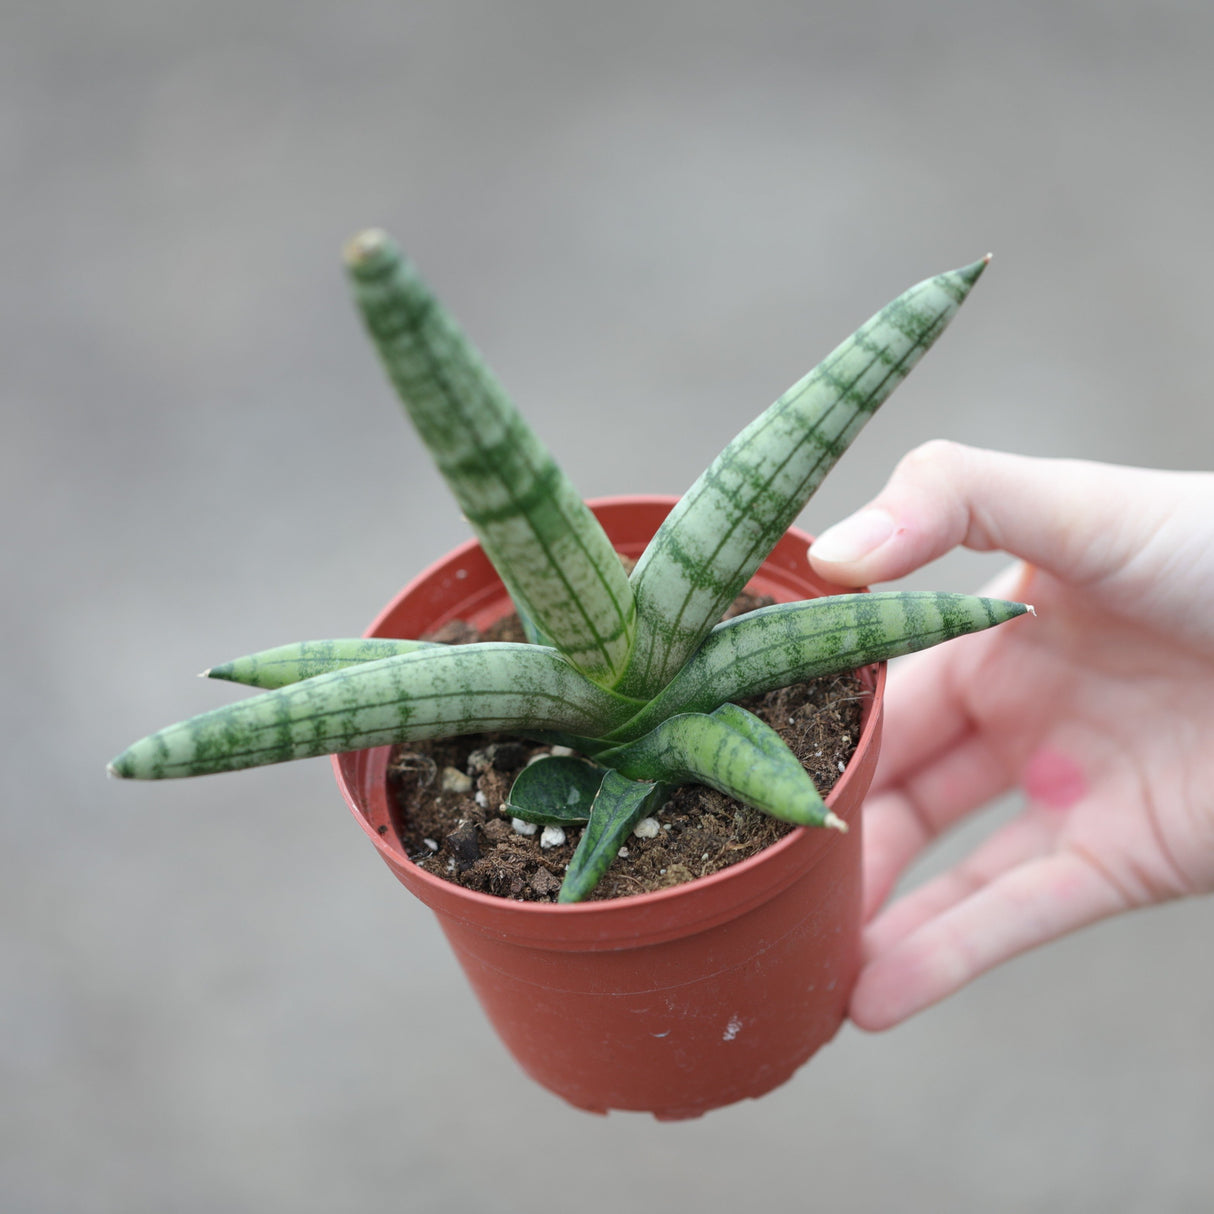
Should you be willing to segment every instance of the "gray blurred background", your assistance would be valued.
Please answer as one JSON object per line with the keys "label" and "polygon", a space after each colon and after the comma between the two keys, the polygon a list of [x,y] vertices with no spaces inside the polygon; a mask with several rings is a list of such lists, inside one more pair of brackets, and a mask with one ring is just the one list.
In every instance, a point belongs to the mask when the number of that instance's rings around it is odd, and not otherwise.
{"label": "gray blurred background", "polygon": [[[105,781],[104,761],[140,734],[225,699],[193,674],[218,660],[290,639],[357,632],[412,573],[465,537],[465,527],[394,406],[345,296],[338,251],[367,223],[393,229],[455,310],[585,493],[682,490],[737,429],[887,299],[917,279],[994,251],[997,259],[949,334],[860,440],[802,520],[817,531],[875,493],[902,452],[932,436],[1020,451],[1207,468],[1214,422],[1210,345],[1213,7],[1206,3],[570,2],[323,3],[318,0],[5,0],[0,6],[0,199],[4,697],[0,885],[0,1210],[14,1212],[705,1210],[829,1208],[838,1211],[1208,1211],[1214,1204],[1214,905],[1175,905],[1101,926],[1000,969],[939,1008],[876,1038],[850,1028],[791,1083],[766,1099],[679,1125],[575,1113],[522,1077],[486,1026],[428,913],[400,889],[347,815],[324,760],[193,782],[138,787]],[[971,589],[999,562],[960,553],[917,577],[917,585]],[[988,824],[977,823],[917,871],[941,864]]]}

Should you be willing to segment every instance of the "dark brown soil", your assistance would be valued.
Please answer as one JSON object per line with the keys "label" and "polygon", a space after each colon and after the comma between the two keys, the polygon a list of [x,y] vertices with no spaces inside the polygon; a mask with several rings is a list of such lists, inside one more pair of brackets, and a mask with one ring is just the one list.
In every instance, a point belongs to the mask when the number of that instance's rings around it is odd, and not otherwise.
{"label": "dark brown soil", "polygon": [[[555,901],[565,869],[579,841],[580,830],[566,829],[565,843],[541,848],[540,833],[520,835],[500,812],[514,778],[531,757],[550,748],[500,735],[473,735],[397,747],[389,772],[397,796],[396,826],[409,856],[429,872],[473,890],[522,901]],[[625,854],[617,858],[590,898],[598,900],[657,890],[709,874],[751,856],[794,828],[701,785],[678,787],[657,818],[662,827],[653,839],[629,838]],[[826,795],[853,754],[859,735],[865,687],[853,672],[788,687],[740,702],[776,729],[808,770],[821,794]],[[431,638],[456,643],[478,640],[522,639],[513,616],[482,635],[458,621]],[[742,599],[730,614],[760,606],[764,600]]]}

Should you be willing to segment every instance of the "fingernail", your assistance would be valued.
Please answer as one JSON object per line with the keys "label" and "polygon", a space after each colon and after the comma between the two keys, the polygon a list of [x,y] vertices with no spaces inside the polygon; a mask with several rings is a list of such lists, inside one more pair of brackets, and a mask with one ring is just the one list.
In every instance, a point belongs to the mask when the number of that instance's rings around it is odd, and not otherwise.
{"label": "fingernail", "polygon": [[830,528],[815,540],[810,549],[812,556],[820,560],[835,563],[851,563],[861,560],[889,539],[894,531],[894,520],[885,510],[869,509],[860,511]]}

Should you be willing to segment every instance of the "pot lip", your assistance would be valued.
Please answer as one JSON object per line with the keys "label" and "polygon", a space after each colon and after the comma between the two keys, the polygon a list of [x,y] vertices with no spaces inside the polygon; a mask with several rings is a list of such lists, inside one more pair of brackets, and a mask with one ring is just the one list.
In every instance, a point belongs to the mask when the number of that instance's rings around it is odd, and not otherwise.
{"label": "pot lip", "polygon": [[[529,920],[551,920],[554,914],[569,925],[595,919],[614,920],[651,914],[673,903],[700,896],[711,899],[719,886],[742,884],[761,865],[788,869],[783,879],[766,883],[762,894],[741,901],[744,907],[780,892],[800,871],[809,869],[817,853],[837,832],[798,827],[757,854],[712,874],[675,886],[616,899],[570,904],[518,901],[468,889],[427,873],[378,833],[368,816],[361,795],[362,764],[381,752],[386,757],[391,745],[330,756],[338,787],[358,824],[392,869],[409,873],[411,891],[434,908],[441,902],[445,913],[456,913],[460,903],[478,918],[484,914],[508,915],[520,925]],[[849,798],[850,785],[863,778],[857,759],[864,750],[879,744],[887,665],[882,661],[864,669],[872,671],[872,688],[855,755],[825,800],[855,830],[863,797]],[[450,550],[413,577],[376,616],[363,635],[375,636],[402,601],[457,562],[475,554],[485,561],[478,539],[473,537]],[[672,508],[680,497],[662,494],[625,494],[585,499],[595,514],[631,508]],[[792,539],[804,551],[812,541],[809,534],[792,525],[779,543]],[[803,849],[811,832],[816,846],[808,857],[794,861],[789,853]],[[813,575],[816,582],[828,587],[825,580]]]}

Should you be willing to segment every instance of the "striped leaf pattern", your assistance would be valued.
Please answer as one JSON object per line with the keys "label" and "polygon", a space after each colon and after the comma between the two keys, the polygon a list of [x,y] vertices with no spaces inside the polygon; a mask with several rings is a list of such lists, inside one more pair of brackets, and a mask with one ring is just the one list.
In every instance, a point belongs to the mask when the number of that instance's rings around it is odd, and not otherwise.
{"label": "striped leaf pattern", "polygon": [[383,233],[367,231],[348,245],[347,262],[355,296],[380,357],[410,416],[507,588],[534,628],[591,680],[608,687],[619,681],[631,648],[636,614],[626,573],[601,527],[549,453],[507,397],[474,348],[401,253]]}
{"label": "striped leaf pattern", "polygon": [[708,712],[718,705],[835,672],[846,671],[925,649],[948,640],[998,625],[1029,611],[1025,604],[964,594],[893,591],[837,595],[758,609],[718,625],[671,683],[636,716],[611,735],[617,739],[634,738],[675,713]]}
{"label": "striped leaf pattern", "polygon": [[636,706],[589,682],[553,650],[525,644],[481,643],[434,647],[325,674],[213,710],[142,739],[112,761],[111,773],[128,778],[173,778],[233,770],[410,740],[492,731],[524,732],[529,726],[593,734],[632,715]]}
{"label": "striped leaf pattern", "polygon": [[880,311],[744,430],[723,451],[678,503],[642,556],[631,577],[637,612],[637,632],[632,658],[618,689],[627,694],[649,699],[673,678],[782,536],[863,425],[943,332],[985,267],[986,260],[918,283]]}
{"label": "striped leaf pattern", "polygon": [[433,645],[424,641],[380,638],[349,638],[293,643],[258,652],[213,667],[204,673],[206,677],[263,689],[274,689],[367,662],[414,652]]}
{"label": "striped leaf pattern", "polygon": [[642,818],[657,812],[665,800],[667,790],[664,785],[628,779],[614,770],[607,770],[592,806],[589,820],[567,869],[558,896],[558,903],[581,902],[596,886],[635,826]]}
{"label": "striped leaf pattern", "polygon": [[805,769],[773,730],[732,701],[817,676],[867,665],[1005,622],[1029,609],[1020,604],[960,595],[897,592],[846,595],[771,607],[717,623],[857,433],[946,327],[985,267],[985,260],[919,283],[880,311],[734,439],[674,508],[629,578],[601,527],[453,320],[389,238],[373,230],[352,240],[345,257],[354,295],[390,380],[517,606],[531,644],[440,645],[409,640],[337,639],[276,647],[216,666],[207,675],[261,689],[263,693],[172,726],[135,743],[112,762],[111,773],[135,779],[207,774],[412,740],[499,731],[571,745],[587,758],[550,757],[521,772],[511,793],[510,811],[533,821],[586,824],[558,899],[580,901],[593,889],[639,818],[659,810],[672,784],[699,781],[792,824],[845,827],[825,806]]}
{"label": "striped leaf pattern", "polygon": [[671,717],[634,743],[602,754],[599,760],[632,779],[703,783],[779,819],[803,826],[841,825],[828,811],[809,774],[775,731],[751,713],[735,705],[726,703],[710,714],[683,714]]}

